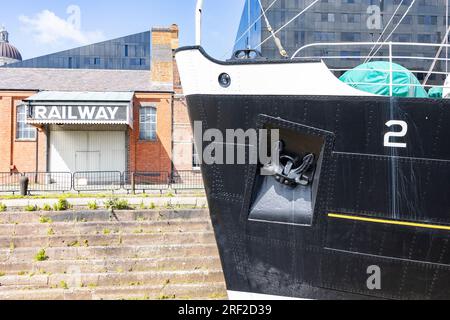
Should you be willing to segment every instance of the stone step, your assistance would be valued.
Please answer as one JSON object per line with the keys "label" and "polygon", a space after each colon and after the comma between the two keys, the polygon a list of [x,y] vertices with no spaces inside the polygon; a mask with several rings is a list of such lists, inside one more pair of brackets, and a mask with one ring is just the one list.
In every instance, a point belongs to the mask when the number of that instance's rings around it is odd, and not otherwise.
{"label": "stone step", "polygon": [[[131,258],[160,258],[181,257],[218,256],[217,244],[192,244],[184,241],[180,243],[189,243],[183,244],[169,245],[165,244],[157,245],[125,246],[127,245],[104,247],[106,246],[74,247],[69,247],[49,248],[45,250],[48,257],[48,261],[69,260],[88,260],[107,259],[113,257],[118,259]],[[6,249],[0,250],[0,262],[6,263],[23,262],[30,262],[35,261],[35,257],[39,250],[35,248],[17,248],[15,249]]]}
{"label": "stone step", "polygon": [[110,221],[98,222],[64,222],[56,223],[52,222],[48,223],[4,224],[0,225],[0,235],[4,237],[9,236],[46,236],[50,234],[55,236],[60,235],[85,235],[108,234],[116,234],[154,233],[177,232],[212,231],[210,221],[206,219],[179,220],[159,221],[148,221],[114,222]]}
{"label": "stone step", "polygon": [[3,275],[16,275],[20,274],[29,275],[65,273],[70,274],[75,272],[80,273],[124,272],[170,271],[171,270],[185,271],[190,270],[200,270],[221,269],[221,264],[218,256],[207,256],[205,257],[188,257],[166,258],[152,258],[130,259],[118,259],[111,257],[107,259],[97,260],[92,259],[88,261],[78,260],[56,261],[30,262],[0,263],[0,273]]}
{"label": "stone step", "polygon": [[115,287],[87,288],[65,289],[45,289],[35,290],[30,293],[30,289],[13,289],[6,291],[0,291],[0,300],[119,300],[178,299],[193,299],[197,300],[210,299],[226,299],[226,290],[222,281],[218,283],[198,284],[173,284],[154,286],[133,286]]}
{"label": "stone step", "polygon": [[45,248],[68,247],[95,246],[105,246],[134,245],[159,244],[176,244],[180,243],[201,244],[210,244],[215,243],[214,232],[171,232],[170,233],[138,234],[81,235],[51,236],[0,237],[0,248],[6,249],[14,247],[15,249],[20,248]]}
{"label": "stone step", "polygon": [[224,281],[222,270],[195,270],[193,271],[162,271],[118,273],[85,273],[38,275],[9,276],[7,275],[0,278],[0,286],[4,292],[9,287],[16,288],[22,286],[29,290],[32,288],[36,289],[55,288],[72,289],[86,287],[123,286],[140,286],[147,285],[152,286],[157,285],[161,286],[171,284],[215,283]]}
{"label": "stone step", "polygon": [[201,219],[209,219],[209,214],[207,210],[199,209],[194,210],[137,210],[117,211],[113,214],[106,210],[88,211],[74,211],[52,212],[4,212],[0,213],[0,224],[39,223],[42,216],[48,217],[54,222],[71,222],[75,221],[86,222],[109,221],[162,221],[180,219],[184,220]]}
{"label": "stone step", "polygon": [[[152,196],[148,195],[147,197],[123,197],[117,194],[117,198],[126,200],[133,209],[139,209],[143,204],[146,208],[153,207],[158,208],[182,209],[187,208],[191,209],[200,208],[206,208],[208,204],[205,196],[198,194],[195,196],[177,196],[173,197],[167,196]],[[7,206],[8,210],[15,211],[24,210],[23,208],[29,205],[35,205],[41,208],[47,205],[52,207],[60,200],[57,198],[50,199],[28,198],[23,199],[1,199],[2,203]],[[105,210],[105,202],[109,201],[109,197],[101,198],[97,199],[91,198],[68,197],[68,201],[74,208],[81,209],[87,209],[90,202],[96,200],[99,209]]]}

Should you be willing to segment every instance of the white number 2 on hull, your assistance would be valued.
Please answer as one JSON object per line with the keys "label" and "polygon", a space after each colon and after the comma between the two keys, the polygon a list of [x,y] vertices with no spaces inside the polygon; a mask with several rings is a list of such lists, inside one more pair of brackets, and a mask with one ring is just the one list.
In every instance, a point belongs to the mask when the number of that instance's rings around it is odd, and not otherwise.
{"label": "white number 2 on hull", "polygon": [[390,148],[407,148],[407,144],[405,143],[395,142],[391,142],[392,138],[403,138],[407,135],[408,131],[408,124],[404,121],[397,121],[393,120],[388,122],[387,121],[386,126],[390,128],[394,126],[400,126],[402,130],[399,132],[388,132],[384,137],[384,146]]}

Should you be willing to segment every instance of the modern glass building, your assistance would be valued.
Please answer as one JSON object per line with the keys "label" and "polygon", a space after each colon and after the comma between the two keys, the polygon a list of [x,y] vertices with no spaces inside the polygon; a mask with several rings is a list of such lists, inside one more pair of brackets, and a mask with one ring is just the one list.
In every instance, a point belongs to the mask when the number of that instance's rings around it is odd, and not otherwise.
{"label": "modern glass building", "polygon": [[[312,0],[247,0],[242,17],[236,43],[235,49],[251,48],[259,50],[266,58],[282,58],[276,45],[270,35],[266,21],[262,13],[265,12],[268,22],[274,31],[284,28],[277,34],[283,47],[291,58],[296,50],[307,44],[327,42],[366,42],[375,43],[379,41],[432,43],[440,44],[443,40],[448,29],[448,13],[447,0],[320,0],[316,2]],[[338,69],[342,64],[338,58],[347,57],[367,56],[371,51],[376,60],[387,56],[387,46],[380,49],[371,45],[360,46],[319,46],[303,51],[300,56],[329,57],[324,60],[331,67]],[[395,60],[411,70],[428,70],[438,50],[437,47],[408,47],[394,48],[393,54],[404,58]],[[435,70],[448,71],[448,64],[443,61],[438,61]],[[363,59],[349,58],[355,66],[363,62]],[[432,57],[432,59],[414,60],[410,56]],[[441,59],[448,55],[448,50],[444,49],[441,53]],[[423,73],[418,75],[419,79],[424,77]]]}
{"label": "modern glass building", "polygon": [[151,56],[151,32],[148,31],[119,38],[64,51],[34,58],[7,65],[8,68],[50,68],[73,69],[101,69],[124,70],[150,70]]}

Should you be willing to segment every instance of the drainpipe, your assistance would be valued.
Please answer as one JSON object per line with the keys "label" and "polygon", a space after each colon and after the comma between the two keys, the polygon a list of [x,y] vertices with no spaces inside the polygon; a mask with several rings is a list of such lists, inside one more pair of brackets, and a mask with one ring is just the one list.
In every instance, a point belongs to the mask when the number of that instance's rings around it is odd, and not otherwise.
{"label": "drainpipe", "polygon": [[171,136],[172,134],[171,141],[171,163],[170,182],[174,181],[173,180],[173,177],[175,168],[174,163],[174,149],[175,145],[174,140],[174,133],[175,135],[174,128],[174,112],[175,96],[175,92],[172,93],[171,106]]}
{"label": "drainpipe", "polygon": [[40,128],[36,129],[36,155],[35,153],[36,161],[36,173],[39,172],[39,140]]}
{"label": "drainpipe", "polygon": [[11,114],[10,117],[11,121],[10,126],[11,126],[10,143],[10,171],[11,173],[14,169],[14,154],[13,156],[14,150],[15,137],[16,133],[15,130],[17,130],[14,125],[16,120],[15,117],[16,112],[15,111],[16,107],[14,101],[15,100],[11,98],[10,105],[10,110]]}

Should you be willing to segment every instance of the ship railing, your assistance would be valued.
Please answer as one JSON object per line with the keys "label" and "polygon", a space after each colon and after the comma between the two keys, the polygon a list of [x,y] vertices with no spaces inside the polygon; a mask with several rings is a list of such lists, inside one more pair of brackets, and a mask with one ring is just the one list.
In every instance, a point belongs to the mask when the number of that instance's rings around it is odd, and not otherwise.
{"label": "ship railing", "polygon": [[[449,85],[429,84],[428,81],[431,75],[438,75],[446,78],[450,73],[450,58],[441,56],[447,54],[442,50],[448,51],[450,48],[449,44],[424,43],[408,42],[342,42],[334,43],[326,42],[316,43],[308,44],[300,48],[292,55],[291,59],[322,59],[326,64],[326,60],[358,60],[366,62],[377,60],[387,60],[390,66],[389,70],[381,69],[358,69],[362,71],[377,71],[389,73],[389,81],[390,95],[393,96],[393,87],[408,86],[420,86],[426,88],[435,88],[450,89]],[[308,50],[313,49],[335,48],[338,47],[343,47],[347,50],[350,46],[363,49],[366,48],[370,50],[369,55],[341,55],[337,56],[333,55],[307,55]],[[425,75],[421,85],[403,84],[393,83],[394,73],[400,73],[400,72],[420,74]],[[429,67],[422,70],[411,70],[405,71],[394,69],[393,63],[402,60],[420,61],[429,63]],[[406,47],[418,47],[429,50],[438,48],[433,51],[434,56],[416,56],[394,55],[394,49],[403,48],[404,51]],[[329,70],[333,72],[345,72],[353,69],[353,67],[343,68],[334,68],[330,67]],[[435,70],[438,62],[444,63],[446,71],[441,71]],[[348,83],[351,85],[369,85],[378,86],[381,84],[367,83],[355,83]],[[380,50],[383,55],[377,55]],[[374,53],[374,48],[378,48]],[[430,54],[430,52],[425,53]]]}

